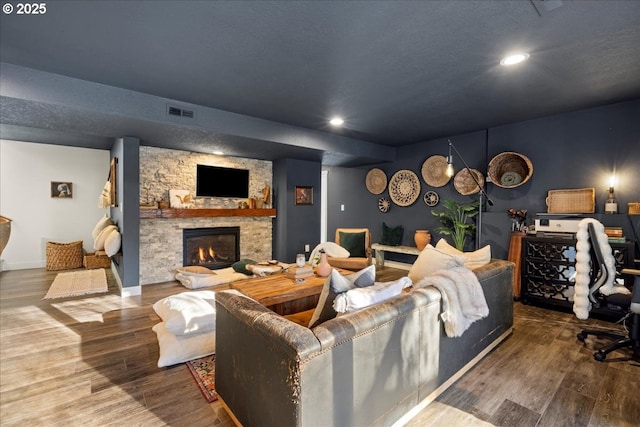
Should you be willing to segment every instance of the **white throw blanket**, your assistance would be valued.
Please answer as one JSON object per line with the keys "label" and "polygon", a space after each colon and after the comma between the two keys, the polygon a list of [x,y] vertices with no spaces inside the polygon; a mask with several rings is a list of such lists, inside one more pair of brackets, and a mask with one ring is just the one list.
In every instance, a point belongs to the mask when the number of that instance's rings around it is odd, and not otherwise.
{"label": "white throw blanket", "polygon": [[311,253],[309,258],[309,262],[313,268],[314,267],[317,266],[321,258],[319,250],[324,250],[327,254],[327,256],[337,258],[347,258],[351,255],[346,249],[333,242],[322,242],[315,247]]}
{"label": "white throw blanket", "polygon": [[623,286],[616,286],[614,282],[615,270],[615,262],[609,242],[602,223],[592,218],[585,218],[579,222],[576,237],[577,241],[576,246],[576,262],[575,266],[576,272],[574,288],[574,299],[573,310],[577,318],[584,320],[588,318],[591,307],[591,303],[589,299],[589,286],[591,282],[591,243],[588,231],[588,224],[593,223],[596,234],[596,238],[604,258],[604,262],[609,272],[605,282],[599,289],[602,294],[607,295],[615,293],[630,294],[629,290]]}
{"label": "white throw blanket", "polygon": [[442,309],[441,318],[444,324],[446,334],[450,337],[459,337],[466,331],[473,322],[488,316],[489,311],[482,288],[475,274],[470,270],[464,267],[457,267],[450,269],[437,271],[432,275],[424,277],[414,286],[421,288],[431,285],[440,291],[442,298]]}

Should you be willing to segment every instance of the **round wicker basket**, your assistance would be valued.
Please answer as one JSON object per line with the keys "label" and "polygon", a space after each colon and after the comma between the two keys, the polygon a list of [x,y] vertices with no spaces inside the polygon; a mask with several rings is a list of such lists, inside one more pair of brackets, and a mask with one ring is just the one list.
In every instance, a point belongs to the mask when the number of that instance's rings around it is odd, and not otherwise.
{"label": "round wicker basket", "polygon": [[[457,191],[462,195],[471,195],[479,192],[481,187],[484,185],[484,178],[483,174],[479,171],[475,169],[469,169],[469,170],[465,168],[461,170],[455,175],[454,180],[454,186]],[[476,179],[481,186],[480,188],[471,175],[472,172],[475,176]]]}
{"label": "round wicker basket", "polygon": [[8,242],[11,232],[11,219],[0,215],[0,255],[1,255]]}
{"label": "round wicker basket", "polygon": [[527,156],[514,152],[504,152],[493,157],[488,166],[487,174],[493,184],[503,188],[514,188],[522,185],[530,179],[533,173],[533,164]]}

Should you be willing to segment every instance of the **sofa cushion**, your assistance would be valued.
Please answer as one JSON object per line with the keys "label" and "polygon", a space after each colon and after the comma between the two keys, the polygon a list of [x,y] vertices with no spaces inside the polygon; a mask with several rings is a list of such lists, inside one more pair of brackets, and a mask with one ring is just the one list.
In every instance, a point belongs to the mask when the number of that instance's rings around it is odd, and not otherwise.
{"label": "sofa cushion", "polygon": [[349,233],[347,232],[339,232],[340,245],[344,248],[350,253],[350,257],[366,257],[365,238],[366,232]]}
{"label": "sofa cushion", "polygon": [[381,244],[385,245],[396,246],[401,245],[403,237],[404,229],[403,225],[399,225],[395,227],[391,227],[387,226],[385,222],[383,222],[383,229],[382,233]]}
{"label": "sofa cushion", "polygon": [[344,276],[334,269],[325,281],[318,303],[309,323],[309,327],[312,328],[330,319],[336,317],[337,313],[333,308],[333,303],[337,295],[346,291],[360,287],[372,286],[375,282],[375,265],[371,265],[355,273]]}
{"label": "sofa cushion", "polygon": [[441,238],[437,243],[435,247],[437,249],[452,255],[460,255],[465,256],[466,260],[464,264],[465,267],[472,270],[476,268],[481,267],[487,264],[491,261],[491,249],[489,244],[475,251],[469,252],[463,252],[452,246],[444,239]]}
{"label": "sofa cushion", "polygon": [[398,280],[387,282],[377,282],[373,285],[368,287],[352,289],[337,296],[334,301],[333,306],[334,310],[339,313],[346,313],[355,311],[387,300],[400,294],[403,289],[412,285],[411,280],[407,277],[403,277]]}
{"label": "sofa cushion", "polygon": [[174,335],[184,335],[215,330],[215,293],[212,291],[196,291],[194,292],[186,292],[166,297],[154,303],[153,308],[157,315],[163,320],[165,328]]}
{"label": "sofa cushion", "polygon": [[452,268],[462,266],[467,259],[462,255],[452,255],[437,249],[429,244],[421,251],[409,272],[408,277],[415,283],[427,276],[430,275],[439,270]]}

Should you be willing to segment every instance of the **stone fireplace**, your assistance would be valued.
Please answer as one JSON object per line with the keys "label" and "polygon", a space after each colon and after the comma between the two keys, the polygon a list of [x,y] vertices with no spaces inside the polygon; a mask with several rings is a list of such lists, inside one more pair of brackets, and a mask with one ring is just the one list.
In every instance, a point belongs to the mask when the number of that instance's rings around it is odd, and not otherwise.
{"label": "stone fireplace", "polygon": [[240,260],[240,227],[209,227],[207,228],[183,229],[183,266],[192,265],[203,266],[212,269],[218,269],[228,267]]}
{"label": "stone fireplace", "polygon": [[[143,285],[173,281],[177,269],[185,265],[183,250],[183,229],[227,227],[239,227],[240,231],[239,243],[240,259],[267,260],[272,259],[273,219],[267,216],[253,217],[243,215],[230,217],[188,217],[141,219],[139,225],[140,247],[139,245],[140,284]],[[169,200],[169,189],[185,189],[194,191],[196,186],[196,164],[212,165],[250,170],[250,195],[259,196],[265,184],[272,185],[272,163],[268,161],[190,152],[153,147],[141,146],[139,150],[140,156],[140,203],[144,204],[154,199]],[[195,198],[195,208],[229,209],[238,207],[239,199],[229,198]]]}

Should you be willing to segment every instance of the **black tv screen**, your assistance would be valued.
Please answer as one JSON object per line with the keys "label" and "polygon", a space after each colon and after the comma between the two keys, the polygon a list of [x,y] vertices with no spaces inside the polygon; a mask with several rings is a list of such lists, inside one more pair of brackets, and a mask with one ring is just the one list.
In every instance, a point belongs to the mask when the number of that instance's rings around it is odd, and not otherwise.
{"label": "black tv screen", "polygon": [[210,166],[197,164],[196,191],[196,196],[203,197],[220,197],[243,198],[248,198],[249,192],[249,171],[244,169],[238,169]]}

